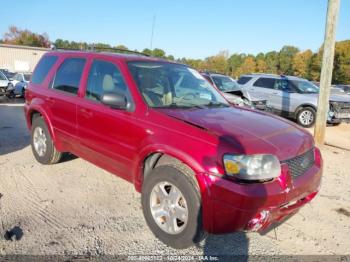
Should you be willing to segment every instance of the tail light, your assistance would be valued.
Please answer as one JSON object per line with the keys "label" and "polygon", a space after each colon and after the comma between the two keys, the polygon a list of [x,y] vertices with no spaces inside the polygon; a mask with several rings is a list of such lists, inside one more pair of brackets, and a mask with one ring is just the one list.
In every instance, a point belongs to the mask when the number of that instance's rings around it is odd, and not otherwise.
{"label": "tail light", "polygon": [[320,148],[315,147],[314,151],[315,165],[319,167],[323,166],[322,165],[322,161],[323,162],[321,153],[319,149]]}

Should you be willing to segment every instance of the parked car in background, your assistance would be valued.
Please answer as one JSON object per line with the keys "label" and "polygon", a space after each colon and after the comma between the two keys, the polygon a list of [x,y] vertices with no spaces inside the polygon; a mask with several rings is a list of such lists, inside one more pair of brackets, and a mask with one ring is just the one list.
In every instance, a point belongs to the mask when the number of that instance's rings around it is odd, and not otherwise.
{"label": "parked car in background", "polygon": [[14,97],[14,87],[13,85],[3,72],[4,71],[0,71],[0,96],[5,96],[10,97],[8,98]]}
{"label": "parked car in background", "polygon": [[15,95],[18,95],[24,97],[25,91],[30,79],[31,75],[30,73],[16,73],[18,74],[14,75],[13,80],[12,82],[15,87],[14,92]]}
{"label": "parked car in background", "polygon": [[294,214],[303,206],[314,198],[319,191],[322,172],[322,157],[309,132],[284,119],[248,108],[230,106],[219,91],[211,85],[195,70],[185,65],[156,58],[137,55],[75,51],[52,51],[46,53],[37,65],[27,89],[24,108],[27,124],[30,130],[32,151],[37,161],[43,164],[53,164],[59,162],[63,152],[70,152],[131,182],[141,194],[142,209],[146,222],[154,234],[165,243],[176,248],[186,248],[202,240],[206,233],[225,233],[237,231],[262,231]]}
{"label": "parked car in background", "polygon": [[[344,88],[339,87],[341,86],[335,85],[331,85],[331,94],[346,94],[343,89]],[[309,81],[318,87],[320,87],[320,82],[314,81]]]}
{"label": "parked car in background", "polygon": [[1,72],[6,76],[8,80],[12,81],[12,79],[15,74],[15,73],[8,71],[10,70],[4,69],[0,69],[0,73]]}
{"label": "parked car in background", "polygon": [[15,73],[17,74],[13,75],[12,79],[11,83],[12,82],[14,86],[18,83],[21,82],[29,83],[29,82],[31,75],[30,73]]}
{"label": "parked car in background", "polygon": [[[274,112],[283,116],[294,118],[302,127],[311,127],[315,123],[319,88],[308,80],[296,77],[290,76],[266,74],[249,74],[247,75],[243,75],[239,78],[238,83],[241,84],[244,90],[253,96],[258,96],[268,100],[268,102]],[[350,96],[344,95],[339,95],[331,94],[329,102],[329,107],[328,122],[334,124],[338,124],[342,122],[350,122]]]}
{"label": "parked car in background", "polygon": [[345,94],[350,95],[350,85],[336,85],[336,87],[342,89],[343,90]]}
{"label": "parked car in background", "polygon": [[251,100],[249,99],[249,95],[245,94],[242,89],[237,82],[230,77],[222,74],[206,72],[201,72],[201,75],[207,80],[215,87],[222,92],[223,96],[232,104],[240,106],[245,106],[261,110],[267,110],[267,101],[263,99],[254,98]]}

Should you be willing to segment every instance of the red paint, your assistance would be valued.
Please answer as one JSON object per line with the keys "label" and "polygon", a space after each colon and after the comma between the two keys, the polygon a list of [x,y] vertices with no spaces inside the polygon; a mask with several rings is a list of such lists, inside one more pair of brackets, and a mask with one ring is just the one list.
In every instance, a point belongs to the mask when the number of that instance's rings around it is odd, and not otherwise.
{"label": "red paint", "polygon": [[[246,229],[248,222],[263,210],[270,211],[268,221],[264,228],[273,223],[296,211],[304,204],[312,199],[319,189],[322,170],[322,160],[319,150],[315,148],[315,165],[302,176],[292,181],[287,167],[283,165],[280,177],[271,182],[248,184],[241,184],[221,178],[224,173],[222,158],[225,153],[251,154],[262,153],[274,154],[282,161],[304,153],[314,146],[313,139],[310,134],[291,122],[269,114],[239,107],[182,110],[178,109],[152,109],[146,105],[125,63],[131,60],[156,60],[152,58],[122,55],[76,52],[51,52],[46,55],[56,55],[60,57],[41,85],[30,84],[27,88],[25,110],[28,127],[31,128],[31,112],[39,112],[45,119],[58,150],[75,154],[133,183],[139,192],[143,182],[142,172],[143,162],[151,153],[162,152],[177,158],[188,165],[195,173],[201,191],[202,199],[204,226],[207,231],[213,233],[222,233]],[[135,110],[131,112],[112,109],[104,105],[92,102],[84,98],[87,77],[91,63],[94,58],[110,61],[119,68],[135,102]],[[48,88],[50,82],[59,66],[66,57],[85,57],[87,61],[80,85],[78,95],[74,96]],[[288,203],[297,201],[294,205],[287,208]]]}

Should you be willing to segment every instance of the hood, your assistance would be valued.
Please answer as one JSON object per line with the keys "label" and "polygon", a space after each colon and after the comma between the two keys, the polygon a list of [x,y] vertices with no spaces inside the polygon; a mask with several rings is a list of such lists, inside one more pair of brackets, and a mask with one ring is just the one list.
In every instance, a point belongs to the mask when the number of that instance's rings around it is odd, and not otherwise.
{"label": "hood", "polygon": [[334,94],[332,95],[331,93],[330,97],[330,101],[335,102],[345,102],[350,103],[350,96],[346,94],[340,95],[334,95]]}
{"label": "hood", "polygon": [[[225,141],[225,143],[230,143],[235,147],[239,146],[240,153],[251,154],[267,153],[276,155],[280,160],[284,160],[292,158],[305,152],[313,147],[313,139],[309,132],[302,129],[295,124],[291,122],[269,114],[243,108],[235,107],[229,107],[227,108],[219,108],[197,109],[186,110],[178,109],[162,109],[160,111],[172,117],[183,121],[194,126],[205,130],[217,136],[219,141]],[[233,148],[234,152],[237,152],[237,148]]]}
{"label": "hood", "polygon": [[[330,98],[329,101],[336,102],[346,102],[350,103],[350,96],[346,94],[330,94]],[[319,95],[318,93],[314,93],[312,94],[306,94],[312,97],[316,98],[317,101]]]}
{"label": "hood", "polygon": [[0,80],[0,87],[7,87],[9,82],[10,81],[4,80]]}

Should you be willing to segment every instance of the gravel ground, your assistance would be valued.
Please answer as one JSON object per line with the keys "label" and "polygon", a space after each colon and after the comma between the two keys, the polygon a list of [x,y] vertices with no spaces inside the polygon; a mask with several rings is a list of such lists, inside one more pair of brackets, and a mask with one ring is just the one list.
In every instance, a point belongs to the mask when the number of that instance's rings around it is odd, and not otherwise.
{"label": "gravel ground", "polygon": [[[51,255],[55,254],[74,255],[143,255],[147,254],[180,255],[280,255],[295,255],[350,254],[350,160],[350,151],[327,146],[322,149],[325,167],[321,191],[314,201],[306,206],[298,213],[275,230],[263,236],[255,233],[239,233],[215,236],[211,235],[197,246],[184,250],[175,250],[164,245],[153,236],[146,224],[142,214],[140,196],[131,184],[79,158],[66,157],[65,162],[50,166],[42,166],[35,161],[29,143],[29,134],[26,128],[21,104],[16,102],[11,104],[0,103],[0,192],[3,196],[0,201],[0,255],[11,254]],[[19,241],[9,241],[4,238],[6,231],[14,228],[18,230]],[[330,127],[335,136],[339,133],[346,135],[345,140],[350,141],[349,132],[340,131],[349,128],[345,124],[337,127]]]}

